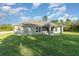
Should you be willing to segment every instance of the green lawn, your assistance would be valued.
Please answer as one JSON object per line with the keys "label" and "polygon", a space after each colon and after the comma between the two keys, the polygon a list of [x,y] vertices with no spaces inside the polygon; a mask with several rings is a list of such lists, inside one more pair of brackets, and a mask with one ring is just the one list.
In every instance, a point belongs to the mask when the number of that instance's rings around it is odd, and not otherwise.
{"label": "green lawn", "polygon": [[0,55],[4,55],[2,56],[7,55],[5,56],[13,55],[11,56],[16,55],[16,56],[19,55],[20,56],[21,55],[25,56],[30,55],[28,56],[33,55],[38,56],[36,55],[43,56],[61,56],[65,55],[66,56],[79,55],[79,33],[69,32],[64,32],[64,34],[60,36],[60,35],[53,36],[41,35],[37,35],[23,36],[16,36],[12,34],[8,34],[0,35]]}

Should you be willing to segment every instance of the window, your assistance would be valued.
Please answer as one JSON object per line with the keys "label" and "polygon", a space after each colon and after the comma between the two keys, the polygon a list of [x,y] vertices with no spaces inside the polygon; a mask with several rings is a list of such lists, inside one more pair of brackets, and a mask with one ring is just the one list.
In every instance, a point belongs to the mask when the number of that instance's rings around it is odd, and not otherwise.
{"label": "window", "polygon": [[36,27],[36,32],[40,32],[40,27]]}

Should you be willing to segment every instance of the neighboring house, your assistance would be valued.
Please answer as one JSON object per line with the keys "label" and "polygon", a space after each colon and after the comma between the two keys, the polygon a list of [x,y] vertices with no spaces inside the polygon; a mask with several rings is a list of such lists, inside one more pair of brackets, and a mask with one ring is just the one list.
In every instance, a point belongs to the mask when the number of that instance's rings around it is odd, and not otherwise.
{"label": "neighboring house", "polygon": [[48,34],[46,35],[50,34],[51,35],[56,34],[60,33],[59,34],[63,32],[63,27],[57,24],[45,21],[37,21],[33,20],[35,21],[27,21],[22,23],[18,25],[15,25],[15,27],[14,31],[16,35],[25,35],[38,34]]}

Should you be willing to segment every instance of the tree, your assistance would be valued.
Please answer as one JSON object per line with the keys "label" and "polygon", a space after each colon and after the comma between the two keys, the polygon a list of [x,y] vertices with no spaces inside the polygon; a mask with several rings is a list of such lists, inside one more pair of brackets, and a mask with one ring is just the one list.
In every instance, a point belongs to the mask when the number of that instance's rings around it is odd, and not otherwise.
{"label": "tree", "polygon": [[70,19],[66,19],[65,26],[64,30],[69,31],[73,29],[71,29],[73,24],[73,23]]}
{"label": "tree", "polygon": [[48,20],[48,16],[44,16],[43,19],[43,21],[47,21]]}
{"label": "tree", "polygon": [[70,19],[66,19],[66,23],[64,24],[68,25],[72,25],[72,21]]}
{"label": "tree", "polygon": [[62,25],[64,25],[64,22],[61,18],[60,23]]}
{"label": "tree", "polygon": [[58,24],[58,20],[53,20],[50,22]]}
{"label": "tree", "polygon": [[79,31],[79,20],[74,20],[76,21],[72,21],[74,22],[73,27],[73,28],[75,31]]}

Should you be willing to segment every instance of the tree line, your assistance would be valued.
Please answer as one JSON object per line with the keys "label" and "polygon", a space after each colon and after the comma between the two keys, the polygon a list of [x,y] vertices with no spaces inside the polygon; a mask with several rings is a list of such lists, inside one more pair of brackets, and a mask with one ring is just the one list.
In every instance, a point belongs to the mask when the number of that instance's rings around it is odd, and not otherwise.
{"label": "tree line", "polygon": [[52,20],[53,23],[62,24],[60,25],[64,26],[64,31],[79,31],[79,20],[74,20],[74,21],[70,19],[66,19],[64,22],[62,18],[61,20],[57,21],[59,20]]}
{"label": "tree line", "polygon": [[[66,19],[64,22],[64,19],[59,20],[57,19],[52,19],[51,22],[59,25],[62,24],[60,25],[64,26],[64,31],[79,31],[79,20],[74,20],[74,21],[71,19]],[[0,26],[0,31],[12,31],[14,28],[15,27],[11,24],[3,24],[1,25]],[[48,16],[44,16],[43,19],[43,21],[47,21],[48,20]]]}
{"label": "tree line", "polygon": [[0,31],[12,31],[14,28],[15,27],[10,24],[1,24],[0,27]]}
{"label": "tree line", "polygon": [[[64,26],[64,31],[79,31],[79,20],[74,20],[67,18],[66,20],[62,19],[60,20],[56,19],[52,19],[51,22],[59,25],[62,24],[60,25]],[[48,19],[48,16],[44,16],[43,19],[45,21],[49,20]]]}

